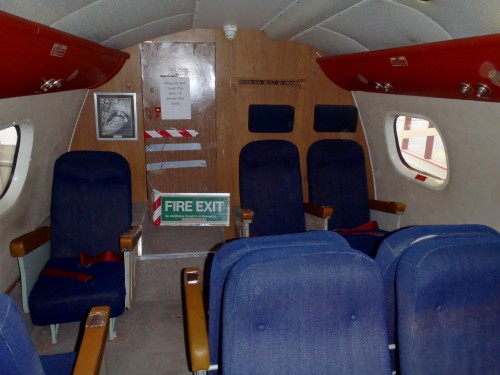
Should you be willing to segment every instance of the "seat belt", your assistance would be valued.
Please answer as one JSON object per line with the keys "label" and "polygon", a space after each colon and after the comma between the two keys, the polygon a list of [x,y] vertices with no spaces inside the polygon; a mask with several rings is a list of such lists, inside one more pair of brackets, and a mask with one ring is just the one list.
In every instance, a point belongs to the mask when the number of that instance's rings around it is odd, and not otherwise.
{"label": "seat belt", "polygon": [[94,256],[89,256],[87,255],[83,252],[80,253],[80,265],[83,266],[89,266],[94,263],[104,262],[107,261],[118,262],[123,263],[124,259],[123,254],[119,254],[114,252],[108,251],[106,251],[102,253]]}
{"label": "seat belt", "polygon": [[78,280],[82,282],[88,282],[92,280],[92,276],[87,274],[61,270],[52,268],[45,268],[41,271],[40,275],[43,276],[50,276],[57,277],[70,278]]}
{"label": "seat belt", "polygon": [[375,221],[370,221],[368,222],[355,228],[349,229],[341,229],[335,230],[337,233],[342,234],[365,234],[377,236],[380,236],[380,233],[378,231],[378,223]]}
{"label": "seat belt", "polygon": [[[117,262],[124,263],[123,254],[120,254],[109,251],[93,256],[89,256],[82,252],[80,254],[80,265],[86,267],[90,266],[94,263],[105,262]],[[82,282],[88,282],[92,280],[92,275],[76,272],[61,270],[53,268],[45,268],[41,271],[40,275],[45,276],[60,277],[65,278],[70,278],[75,279]]]}

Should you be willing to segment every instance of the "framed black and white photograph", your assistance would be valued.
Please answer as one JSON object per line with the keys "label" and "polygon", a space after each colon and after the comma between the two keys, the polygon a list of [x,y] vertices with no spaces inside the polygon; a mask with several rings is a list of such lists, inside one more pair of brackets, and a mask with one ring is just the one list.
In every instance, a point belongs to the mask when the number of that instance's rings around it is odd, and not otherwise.
{"label": "framed black and white photograph", "polygon": [[137,131],[136,97],[136,93],[94,93],[94,94],[97,140],[138,140]]}

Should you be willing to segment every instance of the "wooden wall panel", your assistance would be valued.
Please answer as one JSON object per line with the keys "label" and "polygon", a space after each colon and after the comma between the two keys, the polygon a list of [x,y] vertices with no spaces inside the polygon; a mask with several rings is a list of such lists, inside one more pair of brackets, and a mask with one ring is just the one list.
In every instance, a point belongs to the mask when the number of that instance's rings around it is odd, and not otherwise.
{"label": "wooden wall panel", "polygon": [[[330,138],[343,138],[356,140],[367,150],[366,140],[361,125],[354,134],[316,133],[312,130],[315,104],[354,104],[351,93],[336,86],[324,75],[316,62],[318,55],[314,49],[294,42],[269,40],[261,31],[239,30],[235,39],[228,42],[221,30],[192,30],[156,39],[155,41],[216,42],[216,118],[217,140],[217,192],[230,192],[232,206],[239,204],[238,167],[238,159],[241,148],[247,143],[257,139],[276,138],[287,139],[296,144],[300,151],[304,193],[304,200],[307,196],[306,153],[310,144],[319,139]],[[89,93],[77,126],[72,148],[109,149],[117,151],[125,155],[133,167],[134,200],[146,200],[145,162],[142,117],[143,112],[142,103],[139,46],[125,50],[131,54],[131,58],[122,70],[112,81],[98,89],[98,91],[119,92],[137,92],[137,111],[139,115],[139,142],[114,142],[96,141],[93,101],[93,92]],[[274,135],[249,133],[247,120],[248,109],[249,104],[287,104],[295,107],[295,127],[292,133]],[[305,83],[302,87],[244,86],[231,85],[231,80],[236,78],[287,80],[304,79]],[[372,172],[368,153],[366,151],[369,189],[370,197],[374,196]],[[234,237],[233,224],[225,230],[228,238]]]}
{"label": "wooden wall panel", "polygon": [[[231,193],[232,205],[239,205],[238,166],[239,152],[246,143],[259,139],[286,139],[296,144],[299,149],[303,179],[304,201],[308,195],[306,165],[307,148],[316,140],[327,138],[347,138],[359,141],[367,151],[366,142],[361,125],[355,134],[314,133],[313,128],[314,108],[315,104],[354,104],[351,93],[336,86],[329,81],[316,63],[317,53],[311,48],[294,42],[269,40],[263,33],[253,31],[239,30],[236,37],[233,41],[226,40],[222,31],[216,31],[216,46],[217,60],[216,81],[217,93],[216,106],[217,110],[218,158],[218,173],[219,191]],[[295,126],[293,133],[275,134],[258,134],[249,132],[247,120],[249,104],[285,104],[295,106]],[[257,86],[231,84],[237,78],[243,79],[284,80],[305,80],[304,86],[299,87],[263,85]],[[367,165],[370,194],[373,198],[373,188],[370,162],[367,152]],[[227,237],[234,236],[233,225],[226,230]]]}
{"label": "wooden wall panel", "polygon": [[216,192],[216,151],[215,108],[215,44],[211,42],[196,43],[190,42],[155,42],[141,44],[141,51],[143,90],[143,105],[145,109],[150,107],[150,113],[155,114],[155,108],[161,105],[160,87],[162,75],[188,77],[191,83],[190,96],[191,119],[164,120],[159,116],[144,116],[144,127],[146,131],[157,131],[174,129],[181,130],[190,130],[197,133],[195,137],[186,137],[149,138],[145,139],[146,148],[156,145],[171,145],[196,144],[201,148],[194,150],[146,152],[146,162],[151,165],[172,162],[192,162],[197,166],[174,168],[165,168],[147,171],[148,194],[152,195],[153,189],[163,192]]}
{"label": "wooden wall panel", "polygon": [[[77,123],[70,150],[93,150],[114,151],[119,153],[127,159],[131,167],[132,179],[132,197],[134,201],[145,201],[147,196],[146,189],[145,156],[144,152],[142,94],[140,64],[140,57],[137,45],[125,50],[131,56],[122,69],[113,79],[106,84],[94,90],[89,90]],[[125,92],[136,93],[136,98],[138,129],[138,140],[124,141],[98,141],[96,137],[95,108],[94,110],[94,92]]]}

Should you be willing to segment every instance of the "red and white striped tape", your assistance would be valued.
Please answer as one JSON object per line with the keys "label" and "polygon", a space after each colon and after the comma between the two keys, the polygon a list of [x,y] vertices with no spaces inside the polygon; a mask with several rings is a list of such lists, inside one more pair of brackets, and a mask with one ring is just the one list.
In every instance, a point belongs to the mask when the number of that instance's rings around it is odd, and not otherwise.
{"label": "red and white striped tape", "polygon": [[161,225],[161,195],[154,191],[153,211],[153,223],[156,227]]}
{"label": "red and white striped tape", "polygon": [[154,138],[175,137],[196,137],[198,134],[198,132],[194,130],[185,130],[172,129],[168,130],[149,130],[144,132],[145,136],[145,138]]}

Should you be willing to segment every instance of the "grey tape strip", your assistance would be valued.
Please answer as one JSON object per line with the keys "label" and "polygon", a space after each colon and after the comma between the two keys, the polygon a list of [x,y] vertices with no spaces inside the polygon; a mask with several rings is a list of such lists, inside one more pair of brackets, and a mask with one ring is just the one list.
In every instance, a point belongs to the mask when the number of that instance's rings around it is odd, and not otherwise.
{"label": "grey tape strip", "polygon": [[147,171],[151,171],[156,170],[174,168],[182,168],[203,167],[207,166],[206,160],[190,160],[188,161],[173,161],[154,163],[147,164]]}
{"label": "grey tape strip", "polygon": [[177,144],[154,144],[146,146],[145,149],[146,152],[150,152],[171,151],[195,150],[201,150],[201,144],[199,143],[179,143]]}

